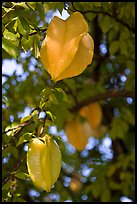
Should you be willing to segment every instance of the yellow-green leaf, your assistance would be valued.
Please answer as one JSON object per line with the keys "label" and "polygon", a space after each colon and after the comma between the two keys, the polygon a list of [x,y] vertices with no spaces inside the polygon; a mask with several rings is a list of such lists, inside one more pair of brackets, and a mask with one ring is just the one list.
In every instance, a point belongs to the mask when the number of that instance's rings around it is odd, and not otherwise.
{"label": "yellow-green leaf", "polygon": [[20,123],[23,123],[31,119],[32,117],[32,115],[28,115],[30,116],[26,116],[22,118],[21,117]]}
{"label": "yellow-green leaf", "polygon": [[29,141],[30,141],[30,140],[32,137],[33,133],[26,133],[20,137],[16,146],[18,146],[23,143]]}
{"label": "yellow-green leaf", "polygon": [[119,46],[119,41],[113,41],[111,45],[110,46],[109,50],[111,55],[113,55],[119,50],[120,44]]}
{"label": "yellow-green leaf", "polygon": [[17,58],[18,54],[18,50],[15,44],[11,41],[3,37],[2,40],[2,47],[8,54],[14,58]]}

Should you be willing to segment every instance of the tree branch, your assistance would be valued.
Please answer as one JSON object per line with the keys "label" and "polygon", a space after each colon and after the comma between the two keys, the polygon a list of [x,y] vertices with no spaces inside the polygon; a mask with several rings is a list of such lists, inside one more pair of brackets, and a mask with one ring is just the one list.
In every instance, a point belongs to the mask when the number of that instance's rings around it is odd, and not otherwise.
{"label": "tree branch", "polygon": [[76,112],[80,110],[80,108],[82,108],[84,106],[96,101],[109,99],[111,98],[124,97],[122,98],[130,97],[134,99],[135,99],[135,93],[131,91],[124,91],[112,90],[114,91],[105,92],[107,93],[100,94],[84,100],[80,102],[73,107],[72,106],[71,111]]}
{"label": "tree branch", "polygon": [[5,134],[9,132],[10,131],[17,129],[21,127],[27,126],[28,125],[32,123],[26,122],[21,124],[20,124],[14,127],[7,130],[8,131],[3,131],[2,134]]}
{"label": "tree branch", "polygon": [[[115,15],[109,13],[105,11],[99,10],[101,11],[91,10],[82,11],[80,10],[75,8],[73,3],[72,2],[72,6],[75,12],[76,11],[81,12],[83,15],[87,13],[102,14],[110,17],[111,18],[112,18],[116,21],[120,23],[120,24],[124,26],[130,31],[133,33],[135,33],[135,28],[130,26],[130,25],[121,19],[119,18]],[[68,9],[72,11],[69,7]]]}
{"label": "tree branch", "polygon": [[24,127],[29,125],[33,123],[34,122],[26,122],[24,123],[19,125],[4,132],[1,134],[6,134],[6,133],[15,129],[21,128],[18,130],[17,130],[10,140],[8,144],[6,144],[2,147],[2,151],[6,149],[11,143],[12,145],[12,143],[16,137],[17,137]]}

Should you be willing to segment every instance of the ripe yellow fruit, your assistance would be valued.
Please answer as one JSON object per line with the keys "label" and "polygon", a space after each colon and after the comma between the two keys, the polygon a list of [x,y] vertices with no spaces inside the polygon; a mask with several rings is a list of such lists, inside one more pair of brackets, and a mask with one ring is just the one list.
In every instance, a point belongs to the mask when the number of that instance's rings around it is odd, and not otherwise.
{"label": "ripe yellow fruit", "polygon": [[99,103],[95,102],[81,108],[79,112],[80,116],[84,117],[90,124],[93,129],[95,129],[99,127],[101,123],[102,117],[102,111],[101,107]]}
{"label": "ripe yellow fruit", "polygon": [[69,16],[67,20],[63,20],[56,16],[54,16],[49,25],[46,34],[46,36],[43,42],[41,47],[40,54],[41,60],[43,65],[51,76],[53,81],[58,81],[65,78],[68,78],[76,76],[82,73],[86,68],[92,61],[94,48],[94,43],[92,37],[89,35],[88,30],[88,25],[83,16],[80,12],[75,12]]}
{"label": "ripe yellow fruit", "polygon": [[77,192],[81,190],[82,186],[82,185],[81,181],[77,178],[72,178],[70,184],[70,189],[75,192]]}
{"label": "ripe yellow fruit", "polygon": [[68,139],[68,142],[76,148],[76,149],[81,151],[85,149],[85,147],[88,142],[89,137],[91,136],[91,132],[92,132],[91,128],[88,122],[85,122],[81,123],[80,118],[76,117],[78,118],[72,119],[74,120],[67,121],[66,126],[65,124],[65,129],[66,135]]}
{"label": "ripe yellow fruit", "polygon": [[41,188],[48,192],[50,192],[52,186],[56,181],[57,180],[60,173],[62,160],[61,157],[61,153],[58,146],[57,145],[49,135],[45,135],[44,137],[39,139],[37,138],[32,139],[31,143],[30,141],[29,149],[27,153],[27,165],[29,174],[34,184],[39,188]]}

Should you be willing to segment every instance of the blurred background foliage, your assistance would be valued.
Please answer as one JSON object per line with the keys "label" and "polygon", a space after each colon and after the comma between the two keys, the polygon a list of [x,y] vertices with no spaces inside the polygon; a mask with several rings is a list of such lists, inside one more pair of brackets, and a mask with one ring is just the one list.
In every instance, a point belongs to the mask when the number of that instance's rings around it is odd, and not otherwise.
{"label": "blurred background foliage", "polygon": [[[3,148],[2,155],[2,175],[3,189],[2,198],[4,202],[65,202],[69,201],[76,202],[117,202],[122,201],[122,197],[126,196],[133,201],[135,200],[135,178],[134,174],[135,170],[135,105],[134,95],[135,87],[135,2],[76,2],[72,3],[56,2],[2,2],[2,51],[3,78],[2,90],[2,130],[3,128],[2,143]],[[68,79],[61,80],[55,85],[54,85],[44,67],[42,66],[39,55],[41,44],[46,35],[46,31],[49,21],[57,11],[61,14],[66,11],[70,14],[76,11],[82,12],[89,26],[89,32],[93,38],[95,45],[93,61],[81,75]],[[46,193],[45,191],[34,186],[29,177],[26,165],[26,155],[28,143],[34,134],[39,135],[42,127],[44,132],[54,134],[62,154],[62,169],[58,180],[55,184],[50,193]],[[90,138],[85,150],[81,151],[77,151],[73,146],[68,143],[64,130],[64,125],[67,119],[73,115],[78,113],[78,105],[83,103],[83,101],[98,101],[102,107],[103,115],[102,124],[106,127],[107,131],[100,137],[93,135]],[[16,70],[9,74],[12,70],[12,61]],[[8,61],[7,66],[3,65]]]}

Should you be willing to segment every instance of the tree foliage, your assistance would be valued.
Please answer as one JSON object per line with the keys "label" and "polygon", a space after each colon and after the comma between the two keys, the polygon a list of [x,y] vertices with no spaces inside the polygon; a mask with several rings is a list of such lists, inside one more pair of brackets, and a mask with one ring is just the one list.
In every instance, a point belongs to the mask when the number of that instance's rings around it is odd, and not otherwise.
{"label": "tree foliage", "polygon": [[[135,4],[132,2],[76,2],[72,3],[54,2],[2,2],[2,57],[3,63],[7,60],[14,60],[17,64],[21,66],[23,71],[20,76],[16,70],[10,77],[8,74],[2,74],[5,80],[2,87],[2,127],[3,131],[2,138],[2,183],[3,191],[2,198],[4,202],[50,202],[65,201],[70,200],[78,202],[119,202],[122,196],[128,196],[133,202],[135,194],[134,178],[135,164],[134,166],[135,152],[134,140],[135,134],[135,102],[134,98],[135,84],[135,75],[134,71],[135,63]],[[45,17],[51,15],[57,9],[61,14],[63,9],[66,9],[69,14],[78,11],[82,13],[89,26],[89,32],[94,41],[94,52],[93,61],[82,74],[78,76],[62,80],[56,83],[51,82],[50,76],[42,65],[40,58],[39,52],[41,44],[45,37],[48,24]],[[48,193],[34,186],[28,174],[26,163],[26,154],[28,142],[35,136],[43,134],[52,134],[60,148],[62,156],[62,167],[60,175],[52,190]],[[65,135],[64,129],[67,119],[79,114],[80,108],[92,102],[98,102],[101,106],[103,113],[102,125],[107,129],[100,138],[93,134],[90,138],[86,150],[79,151],[69,144]],[[104,141],[109,138],[112,143],[109,149],[105,149]],[[28,109],[31,110],[27,116],[22,114]],[[10,65],[3,71],[10,71]],[[72,186],[76,186],[76,191]]]}

